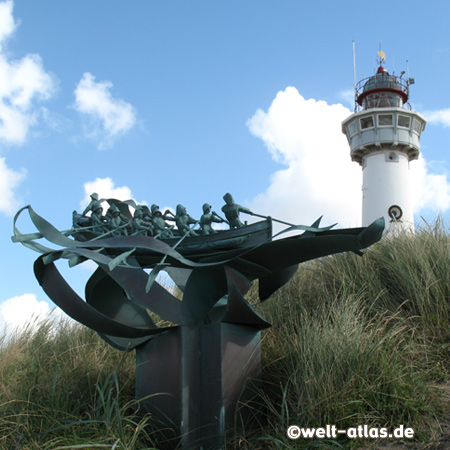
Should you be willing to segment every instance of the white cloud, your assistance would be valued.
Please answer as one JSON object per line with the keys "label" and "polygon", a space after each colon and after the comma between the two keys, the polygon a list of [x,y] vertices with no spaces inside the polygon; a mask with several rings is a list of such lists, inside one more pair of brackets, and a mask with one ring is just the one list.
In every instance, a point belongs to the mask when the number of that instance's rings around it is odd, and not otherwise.
{"label": "white cloud", "polygon": [[132,105],[119,98],[114,98],[111,94],[110,89],[114,86],[110,81],[96,82],[94,76],[86,71],[83,75],[74,92],[75,98],[74,108],[79,112],[88,115],[97,122],[96,127],[90,129],[89,136],[99,140],[99,148],[105,148],[113,144],[114,139],[127,132],[136,124],[136,114]]}
{"label": "white cloud", "polygon": [[23,168],[20,172],[16,172],[6,166],[5,158],[0,158],[0,211],[1,212],[11,216],[17,209],[19,205],[19,201],[15,197],[14,190],[24,178],[26,173]]}
{"label": "white cloud", "polygon": [[88,204],[89,204],[90,200],[90,196],[92,193],[96,193],[99,195],[99,199],[103,198],[107,199],[110,198],[114,198],[120,200],[128,200],[132,198],[132,194],[130,189],[126,186],[119,187],[115,187],[115,184],[111,178],[108,177],[104,178],[97,178],[93,181],[86,182],[84,185],[85,196],[80,203],[81,213]]}
{"label": "white cloud", "polygon": [[412,185],[412,189],[415,200],[415,209],[417,213],[428,210],[437,213],[444,212],[450,209],[450,184],[446,174],[434,174],[429,172],[430,165],[421,154],[418,161],[411,163]]}
{"label": "white cloud", "polygon": [[50,315],[50,308],[47,302],[43,301],[39,302],[34,294],[22,294],[24,295],[14,297],[0,303],[0,336],[11,333],[17,330],[18,331],[30,323],[37,323]]}
{"label": "white cloud", "polygon": [[[358,226],[361,222],[362,192],[362,168],[350,159],[350,151],[346,137],[341,131],[341,122],[353,112],[340,104],[330,105],[323,101],[312,99],[307,100],[293,87],[289,87],[279,92],[267,111],[258,110],[247,123],[251,132],[262,139],[276,161],[288,167],[273,173],[270,186],[253,200],[250,206],[254,211],[280,218],[296,223],[309,223],[322,214],[326,223],[337,222],[342,226]],[[446,175],[433,173],[431,165],[421,155],[419,160],[411,163],[411,184],[416,205],[415,210],[417,215],[423,211],[446,212],[450,207],[450,184]],[[450,126],[450,109],[437,112],[435,116],[428,114],[428,119]]]}
{"label": "white cloud", "polygon": [[350,161],[348,142],[341,131],[341,121],[350,115],[351,111],[340,104],[330,105],[323,101],[307,100],[293,87],[289,87],[279,92],[266,113],[259,109],[247,123],[251,132],[262,139],[276,161],[285,164],[287,168],[274,173],[269,187],[252,201],[251,208],[255,211],[281,218],[296,223],[310,224],[322,214],[327,223],[338,221],[341,225],[356,226],[361,221],[361,190],[362,178],[360,166]]}
{"label": "white cloud", "polygon": [[450,108],[449,108],[444,109],[431,111],[426,111],[422,114],[426,117],[428,123],[432,123],[442,125],[445,127],[450,127]]}
{"label": "white cloud", "polygon": [[13,0],[9,0],[4,2],[0,3],[0,51],[3,47],[3,42],[11,36],[15,30],[17,26],[12,13],[13,9]]}
{"label": "white cloud", "polygon": [[[40,112],[37,106],[39,102],[49,99],[55,89],[55,78],[44,69],[41,57],[36,54],[27,54],[22,59],[12,60],[5,49],[7,41],[13,34],[17,28],[17,24],[13,16],[13,1],[8,0],[0,3],[0,144],[23,144],[27,137],[30,127],[36,123]],[[0,190],[2,194],[0,198],[0,212],[10,215],[18,207],[18,202],[15,198],[14,190],[24,178],[25,174],[24,170],[16,172],[8,168],[4,158],[0,158]]]}
{"label": "white cloud", "polygon": [[5,43],[15,31],[16,25],[13,15],[13,1],[0,2],[0,127],[0,140],[9,144],[22,144],[25,140],[30,126],[36,122],[38,113],[36,107],[37,102],[49,99],[55,89],[55,78],[44,69],[41,57],[36,54],[29,54],[19,60],[10,60],[5,51]]}

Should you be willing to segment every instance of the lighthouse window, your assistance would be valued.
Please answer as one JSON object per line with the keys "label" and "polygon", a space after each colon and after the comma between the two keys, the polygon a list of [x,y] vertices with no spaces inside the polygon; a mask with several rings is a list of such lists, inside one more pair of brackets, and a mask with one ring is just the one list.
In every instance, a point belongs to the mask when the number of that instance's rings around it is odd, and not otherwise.
{"label": "lighthouse window", "polygon": [[399,127],[410,128],[410,119],[412,119],[408,116],[400,115],[398,117],[398,125]]}
{"label": "lighthouse window", "polygon": [[364,129],[370,128],[374,126],[373,118],[372,116],[368,116],[360,119],[361,128]]}
{"label": "lighthouse window", "polygon": [[393,124],[393,118],[392,114],[381,114],[379,115],[378,116],[378,126],[392,126]]}
{"label": "lighthouse window", "polygon": [[422,129],[422,122],[416,119],[414,121],[414,131],[419,134],[421,133]]}
{"label": "lighthouse window", "polygon": [[354,136],[358,131],[357,123],[358,122],[354,121],[349,124],[348,129],[350,133],[350,136]]}

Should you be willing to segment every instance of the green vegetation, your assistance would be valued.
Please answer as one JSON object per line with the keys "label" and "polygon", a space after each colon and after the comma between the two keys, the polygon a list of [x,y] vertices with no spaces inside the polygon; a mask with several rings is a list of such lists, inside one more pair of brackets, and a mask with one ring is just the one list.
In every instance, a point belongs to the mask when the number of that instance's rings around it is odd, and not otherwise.
{"label": "green vegetation", "polygon": [[[226,449],[270,449],[357,448],[370,442],[339,439],[332,441],[290,440],[285,436],[288,425],[318,427],[334,423],[341,429],[364,424],[392,429],[401,424],[414,428],[416,440],[428,441],[434,438],[439,421],[447,421],[450,362],[450,237],[448,231],[439,220],[434,226],[423,229],[414,236],[403,235],[393,239],[386,238],[366,251],[363,258],[353,254],[337,255],[303,264],[294,279],[258,309],[273,326],[263,333],[263,369],[264,385],[258,410],[263,411],[258,424],[230,436]],[[80,326],[66,321],[55,330],[48,320],[34,332],[29,329],[14,335],[11,340],[0,343],[0,449],[149,449],[156,448],[152,418],[137,419],[133,414],[134,355],[121,353],[111,348],[94,333]],[[255,290],[248,297],[256,300]]]}

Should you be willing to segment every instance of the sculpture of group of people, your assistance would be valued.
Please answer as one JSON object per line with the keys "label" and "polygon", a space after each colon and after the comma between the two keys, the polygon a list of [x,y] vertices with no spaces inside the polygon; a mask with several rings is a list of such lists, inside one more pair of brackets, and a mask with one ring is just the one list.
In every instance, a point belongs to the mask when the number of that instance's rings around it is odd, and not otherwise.
{"label": "sculpture of group of people", "polygon": [[[249,209],[235,203],[232,195],[228,193],[224,195],[225,204],[222,209],[226,219],[223,218],[212,209],[211,205],[206,202],[203,206],[203,214],[200,219],[196,220],[189,215],[183,205],[177,204],[175,215],[168,209],[163,213],[159,210],[159,206],[153,204],[150,209],[145,205],[136,205],[132,220],[122,214],[116,204],[111,204],[105,215],[103,215],[103,209],[97,193],[93,193],[89,204],[81,214],[73,211],[73,228],[78,229],[88,228],[97,235],[108,235],[112,236],[141,234],[161,238],[169,238],[174,237],[174,229],[176,224],[178,236],[195,236],[212,234],[218,232],[213,228],[212,223],[228,223],[231,229],[244,226],[239,217],[240,212],[253,214]],[[200,225],[200,230],[194,230],[195,225]],[[175,221],[175,225],[167,223]]]}

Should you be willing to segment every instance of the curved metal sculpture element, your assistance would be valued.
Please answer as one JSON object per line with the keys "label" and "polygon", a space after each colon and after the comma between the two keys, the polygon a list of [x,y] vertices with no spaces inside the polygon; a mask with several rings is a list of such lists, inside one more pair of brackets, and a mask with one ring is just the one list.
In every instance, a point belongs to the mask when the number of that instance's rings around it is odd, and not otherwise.
{"label": "curved metal sculpture element", "polygon": [[[272,237],[272,220],[268,218],[255,224],[201,236],[193,235],[187,221],[177,238],[163,224],[160,228],[166,239],[158,239],[136,231],[126,236],[112,231],[94,239],[88,228],[78,227],[62,233],[34,211],[30,206],[25,206],[14,217],[14,240],[41,254],[33,264],[36,278],[49,297],[72,318],[93,329],[112,346],[120,350],[136,350],[137,369],[136,378],[136,399],[159,393],[169,393],[142,401],[141,407],[172,427],[174,437],[181,436],[181,449],[218,449],[224,444],[226,426],[233,425],[239,402],[249,401],[255,394],[247,383],[258,376],[260,369],[260,331],[271,325],[243,298],[255,280],[259,280],[259,297],[262,302],[291,279],[301,262],[349,250],[357,253],[381,239],[385,220],[379,219],[367,228],[333,230],[329,227],[319,228],[320,218],[311,226],[291,226]],[[61,259],[68,260],[70,267],[88,259],[95,262],[98,267],[86,284],[86,302],[75,293],[61,275],[54,263]],[[160,270],[165,270],[183,293],[181,301],[157,283],[154,278]],[[23,212],[27,212],[38,232],[23,235],[15,224]],[[133,202],[108,199],[116,218],[116,209],[133,221],[128,207],[140,208]],[[164,327],[158,327],[149,311],[170,323]],[[51,248],[38,242],[41,237],[58,248]],[[303,232],[289,237],[282,237],[286,232]],[[151,212],[160,212],[156,206]],[[150,225],[143,227],[148,232]]]}

